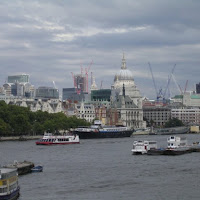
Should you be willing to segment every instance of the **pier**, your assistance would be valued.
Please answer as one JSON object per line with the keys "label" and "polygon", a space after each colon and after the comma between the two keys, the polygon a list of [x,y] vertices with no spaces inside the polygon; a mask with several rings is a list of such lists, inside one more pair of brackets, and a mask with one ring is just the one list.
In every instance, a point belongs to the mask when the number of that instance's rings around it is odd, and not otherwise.
{"label": "pier", "polygon": [[194,146],[184,148],[170,149],[169,148],[163,149],[152,149],[147,152],[147,155],[173,155],[173,156],[177,155],[181,155],[194,152],[200,152],[200,146],[198,145],[192,145]]}
{"label": "pier", "polygon": [[20,141],[35,140],[39,139],[43,136],[42,135],[28,136],[25,135],[21,136],[16,136],[4,137],[0,137],[0,142],[3,141]]}
{"label": "pier", "polygon": [[27,161],[20,162],[16,161],[15,160],[13,164],[9,164],[3,167],[7,168],[16,169],[17,169],[18,175],[23,175],[29,173],[31,173],[31,169],[35,166],[33,162]]}

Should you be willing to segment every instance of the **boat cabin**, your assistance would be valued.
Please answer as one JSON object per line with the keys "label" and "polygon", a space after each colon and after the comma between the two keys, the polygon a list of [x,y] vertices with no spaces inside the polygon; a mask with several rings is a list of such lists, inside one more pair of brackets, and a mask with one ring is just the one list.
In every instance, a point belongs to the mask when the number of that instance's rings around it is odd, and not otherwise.
{"label": "boat cabin", "polygon": [[168,143],[167,148],[168,148],[172,149],[182,147],[186,147],[187,145],[187,139],[185,137],[171,136],[167,138],[167,145]]}
{"label": "boat cabin", "polygon": [[17,199],[18,195],[19,197],[19,193],[18,176],[17,169],[5,168],[0,168],[0,199],[5,200]]}
{"label": "boat cabin", "polygon": [[133,146],[132,153],[135,154],[146,154],[149,150],[153,149],[157,149],[157,142],[155,141],[135,141],[133,142]]}

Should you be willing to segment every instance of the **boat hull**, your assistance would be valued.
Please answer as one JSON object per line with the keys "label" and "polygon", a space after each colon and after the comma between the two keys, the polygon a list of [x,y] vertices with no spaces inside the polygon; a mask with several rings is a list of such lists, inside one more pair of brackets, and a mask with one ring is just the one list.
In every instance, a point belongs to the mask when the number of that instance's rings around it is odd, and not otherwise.
{"label": "boat hull", "polygon": [[157,149],[149,150],[147,153],[147,155],[170,155],[168,156],[182,155],[188,153],[190,153],[195,152],[190,148],[187,148],[183,149]]}
{"label": "boat hull", "polygon": [[41,166],[38,166],[34,167],[30,170],[33,172],[42,172],[43,171],[43,167]]}
{"label": "boat hull", "polygon": [[80,142],[42,142],[38,141],[37,143],[36,141],[36,145],[61,145],[74,144],[80,144]]}
{"label": "boat hull", "polygon": [[0,196],[0,200],[17,200],[20,195],[20,189],[18,186],[17,190],[12,193],[8,195]]}
{"label": "boat hull", "polygon": [[93,131],[89,132],[81,131],[82,132],[78,131],[76,131],[73,133],[79,135],[79,138],[82,139],[91,139],[106,138],[118,138],[129,137],[131,136],[133,131],[131,130],[126,130],[128,131],[116,132],[91,132]]}

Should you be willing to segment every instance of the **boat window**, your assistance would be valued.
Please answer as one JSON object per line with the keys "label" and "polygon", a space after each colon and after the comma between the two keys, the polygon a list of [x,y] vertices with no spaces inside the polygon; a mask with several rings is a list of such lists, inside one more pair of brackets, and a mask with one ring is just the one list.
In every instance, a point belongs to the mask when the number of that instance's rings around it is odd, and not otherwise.
{"label": "boat window", "polygon": [[7,185],[7,184],[6,180],[3,180],[2,183],[2,185]]}
{"label": "boat window", "polygon": [[17,187],[17,183],[15,183],[9,187],[9,189],[10,191],[16,188]]}
{"label": "boat window", "polygon": [[149,142],[149,144],[156,144],[158,142]]}
{"label": "boat window", "polygon": [[3,188],[0,188],[0,193],[6,193],[7,191],[7,187]]}

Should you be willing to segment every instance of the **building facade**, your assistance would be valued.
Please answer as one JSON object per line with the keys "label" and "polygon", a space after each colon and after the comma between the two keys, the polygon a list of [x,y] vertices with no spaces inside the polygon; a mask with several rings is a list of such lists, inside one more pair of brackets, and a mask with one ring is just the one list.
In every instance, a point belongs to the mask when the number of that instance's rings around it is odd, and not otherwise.
{"label": "building facade", "polygon": [[111,90],[112,89],[100,89],[98,90],[91,90],[91,101],[106,101],[110,102]]}
{"label": "building facade", "polygon": [[144,105],[143,110],[144,119],[148,121],[147,122],[148,126],[150,126],[152,125],[156,127],[163,127],[167,121],[171,118],[171,109],[169,107],[155,106],[145,106]]}
{"label": "building facade", "polygon": [[101,121],[103,125],[106,125],[107,123],[107,119],[106,121],[107,117],[107,108],[106,107],[102,105],[102,106],[95,107],[95,119],[97,119]]}
{"label": "building facade", "polygon": [[185,124],[191,124],[200,125],[200,109],[198,108],[175,108],[177,109],[172,109],[171,112],[171,116],[172,118],[176,118],[180,120]]}
{"label": "building facade", "polygon": [[200,83],[196,84],[196,93],[199,94],[200,94]]}
{"label": "building facade", "polygon": [[16,98],[8,98],[10,99],[5,99],[5,102],[8,104],[15,105],[23,107],[29,107],[32,112],[41,111],[45,112],[45,111],[49,113],[54,113],[63,112],[62,103],[60,100],[56,99],[43,100],[41,99],[34,99]]}
{"label": "building facade", "polygon": [[85,103],[82,101],[81,103],[75,104],[76,114],[77,112],[77,117],[81,119],[85,119],[86,121],[91,122],[95,119],[95,108],[93,104]]}
{"label": "building facade", "polygon": [[16,83],[14,82],[23,83],[29,83],[29,77],[31,77],[27,74],[19,74],[21,75],[16,75],[8,76],[8,78],[7,82],[10,83]]}
{"label": "building facade", "polygon": [[83,76],[83,74],[77,74],[75,75],[74,76],[74,86],[76,87],[77,93],[81,94],[79,93],[83,92],[81,93],[86,92],[87,92],[87,81],[86,76]]}
{"label": "building facade", "polygon": [[77,89],[75,88],[63,88],[63,93],[62,97],[63,101],[67,100],[79,102],[84,101],[89,101],[90,97],[90,93],[89,95],[88,93],[84,92],[77,93]]}
{"label": "building facade", "polygon": [[59,99],[59,90],[55,88],[51,87],[38,87],[40,88],[36,89],[36,95],[35,97],[39,99]]}
{"label": "building facade", "polygon": [[27,98],[31,98],[35,96],[35,90],[34,86],[30,84],[29,79],[29,75],[27,74],[20,74],[22,75],[18,75],[8,76],[7,83],[4,84],[3,87],[6,95],[9,96],[14,95],[12,96],[17,96],[22,98],[27,97]]}
{"label": "building facade", "polygon": [[200,94],[195,93],[191,92],[186,92],[185,94],[181,95],[177,95],[173,98],[172,99],[174,103],[179,103],[183,105],[183,106],[190,107],[200,107]]}
{"label": "building facade", "polygon": [[126,61],[123,54],[123,56],[121,70],[115,75],[113,84],[111,87],[111,107],[117,109],[119,114],[119,120],[121,120],[123,124],[124,125],[133,128],[139,128],[146,127],[146,125],[143,119],[142,101],[142,97],[140,94],[140,92],[136,86],[134,80],[133,76],[130,70],[127,69],[126,65]]}

